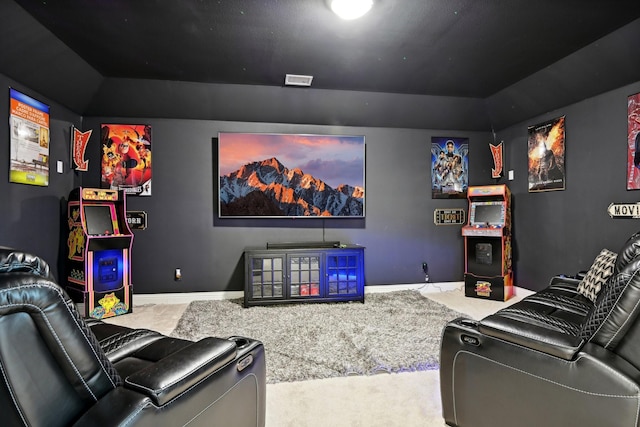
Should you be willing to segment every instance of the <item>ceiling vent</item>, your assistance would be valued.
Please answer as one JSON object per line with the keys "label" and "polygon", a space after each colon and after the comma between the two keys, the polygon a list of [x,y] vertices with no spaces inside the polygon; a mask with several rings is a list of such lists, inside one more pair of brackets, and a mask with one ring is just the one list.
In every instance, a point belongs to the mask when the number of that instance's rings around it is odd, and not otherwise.
{"label": "ceiling vent", "polygon": [[285,79],[285,85],[290,86],[311,86],[312,80],[313,80],[313,76],[302,75],[286,74]]}

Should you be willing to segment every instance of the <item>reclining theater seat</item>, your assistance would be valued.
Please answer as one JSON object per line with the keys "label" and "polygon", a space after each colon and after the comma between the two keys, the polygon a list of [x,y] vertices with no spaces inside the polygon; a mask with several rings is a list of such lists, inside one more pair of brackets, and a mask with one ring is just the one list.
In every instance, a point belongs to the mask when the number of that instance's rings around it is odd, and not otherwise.
{"label": "reclining theater seat", "polygon": [[242,337],[208,338],[195,342],[167,337],[156,332],[109,325],[92,319],[87,322],[81,318],[72,301],[54,281],[46,262],[35,256],[0,247],[0,405],[2,426],[238,426],[265,426],[265,368],[264,349],[260,342]]}
{"label": "reclining theater seat", "polygon": [[442,337],[440,374],[443,415],[447,425],[463,427],[536,426],[578,426],[583,427],[640,426],[640,278],[640,232],[631,237],[617,255],[611,274],[593,302],[580,291],[581,280],[555,276],[547,288],[479,321],[462,318],[455,319],[445,326]]}

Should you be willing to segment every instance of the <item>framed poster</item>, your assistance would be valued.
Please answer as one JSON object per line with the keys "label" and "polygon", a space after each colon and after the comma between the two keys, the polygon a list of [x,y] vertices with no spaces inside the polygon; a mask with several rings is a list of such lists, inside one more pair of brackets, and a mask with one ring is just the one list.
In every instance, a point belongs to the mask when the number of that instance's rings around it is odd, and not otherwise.
{"label": "framed poster", "polygon": [[466,198],[468,187],[468,138],[436,137],[432,137],[431,156],[431,178],[432,198]]}
{"label": "framed poster", "polygon": [[640,93],[628,97],[628,114],[627,145],[627,190],[633,190],[640,189]]}
{"label": "framed poster", "polygon": [[537,192],[559,190],[565,190],[565,117],[563,116],[532,126],[528,126],[528,188],[529,192]]}
{"label": "framed poster", "polygon": [[119,190],[124,190],[127,195],[150,196],[152,178],[151,125],[115,124],[101,124],[101,144],[102,148],[101,169],[101,187]]}
{"label": "framed poster", "polygon": [[26,95],[10,87],[10,171],[9,182],[42,186],[48,186],[49,180],[49,145],[50,141],[49,122],[49,106]]}
{"label": "framed poster", "polygon": [[365,136],[219,132],[218,137],[218,217],[305,218],[319,217],[328,218],[361,218],[365,216]]}

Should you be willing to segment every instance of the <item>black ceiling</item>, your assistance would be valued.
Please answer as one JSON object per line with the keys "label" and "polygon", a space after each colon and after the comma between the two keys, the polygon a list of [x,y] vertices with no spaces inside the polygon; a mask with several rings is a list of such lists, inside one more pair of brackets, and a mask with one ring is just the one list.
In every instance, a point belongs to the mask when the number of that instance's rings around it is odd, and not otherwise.
{"label": "black ceiling", "polygon": [[370,13],[355,21],[342,21],[331,13],[324,0],[104,0],[15,0],[31,15],[104,77],[151,79],[196,82],[283,86],[285,73],[314,75],[312,88],[376,92],[485,98],[531,75],[640,17],[640,0],[377,0]]}

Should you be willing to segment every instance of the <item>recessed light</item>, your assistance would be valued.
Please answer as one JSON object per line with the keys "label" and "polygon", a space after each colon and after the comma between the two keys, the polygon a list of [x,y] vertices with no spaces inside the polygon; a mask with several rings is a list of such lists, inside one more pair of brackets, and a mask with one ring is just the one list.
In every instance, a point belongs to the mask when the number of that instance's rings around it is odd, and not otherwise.
{"label": "recessed light", "polygon": [[356,19],[367,13],[371,8],[373,4],[373,0],[329,0],[329,4],[332,11],[338,15],[341,19],[350,20]]}

